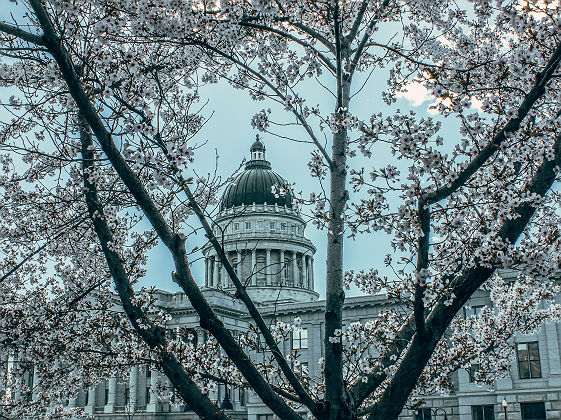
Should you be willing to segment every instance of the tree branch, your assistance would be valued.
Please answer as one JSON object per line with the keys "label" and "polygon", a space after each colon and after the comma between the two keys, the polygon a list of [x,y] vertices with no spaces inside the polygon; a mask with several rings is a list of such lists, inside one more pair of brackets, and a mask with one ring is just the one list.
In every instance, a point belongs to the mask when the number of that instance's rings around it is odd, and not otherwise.
{"label": "tree branch", "polygon": [[[58,239],[68,232],[68,230],[63,230],[53,237],[48,240],[42,245],[38,248],[29,254],[21,261],[15,266],[6,273],[0,277],[0,283],[1,283],[20,268],[28,261],[34,256],[43,250],[50,244]],[[82,219],[77,223],[68,228],[70,231],[76,228],[87,219]]]}
{"label": "tree branch", "polygon": [[367,0],[363,0],[358,13],[356,17],[352,27],[348,35],[344,37],[344,43],[348,45],[352,43],[359,31],[362,20],[367,9],[369,3]]}
{"label": "tree branch", "polygon": [[351,388],[351,394],[353,398],[355,407],[359,407],[362,403],[387,377],[385,369],[393,365],[400,356],[415,333],[415,322],[414,315],[412,312],[407,320],[403,323],[400,329],[397,333],[389,349],[380,361],[374,372],[367,375],[365,382],[359,381]]}
{"label": "tree branch", "polygon": [[[237,274],[226,255],[222,246],[215,236],[209,223],[203,211],[196,200],[187,182],[175,163],[172,167],[172,174],[177,177],[179,185],[187,197],[190,207],[192,208],[203,228],[206,236],[218,255],[225,269],[236,288],[238,296],[246,306],[250,315],[254,320],[279,366],[292,387],[297,394],[301,403],[305,404],[312,412],[315,410],[315,403],[311,397],[303,387],[301,383],[294,373],[278,346],[271,332]],[[172,159],[162,138],[160,133],[155,134],[155,142],[170,163],[171,165]],[[149,122],[143,111],[134,107],[120,98],[117,98],[121,103],[141,117],[144,122]]]}
{"label": "tree branch", "polygon": [[[152,349],[160,348],[161,364],[166,374],[186,402],[200,417],[225,420],[229,418],[202,392],[173,355],[166,351],[167,345],[165,338],[165,332],[161,327],[154,325],[140,308],[132,303],[134,292],[120,256],[108,246],[115,241],[103,215],[103,208],[100,203],[95,185],[90,183],[88,173],[94,166],[93,143],[87,123],[80,117],[79,125],[83,163],[83,180],[88,211],[112,276],[124,310],[135,330]],[[172,378],[176,378],[175,382]]]}
{"label": "tree branch", "polygon": [[[457,312],[461,309],[476,290],[494,274],[495,268],[484,266],[478,264],[457,278],[453,284],[452,293],[456,296],[450,304],[447,297],[442,296],[427,318],[426,324],[427,334],[425,339],[416,333],[412,341],[387,389],[375,405],[369,419],[374,420],[397,417],[402,407],[416,383],[424,367],[429,360],[447,327]],[[544,197],[556,179],[556,167],[561,166],[561,136],[557,136],[554,144],[555,156],[554,160],[544,159],[532,179],[524,189],[524,192]],[[537,208],[529,204],[524,204],[516,208],[519,218],[508,219],[496,235],[506,242],[514,243],[526,228]]]}
{"label": "tree branch", "polygon": [[335,47],[333,43],[331,43],[323,36],[318,32],[307,26],[301,23],[295,22],[288,22],[295,27],[306,33],[318,41],[326,47],[331,53],[335,54]]}
{"label": "tree branch", "polygon": [[[315,403],[294,373],[278,346],[271,332],[251,298],[247,292],[245,287],[237,275],[236,271],[232,266],[224,251],[224,249],[214,234],[203,212],[192,193],[187,182],[176,167],[174,167],[174,173],[178,178],[180,186],[186,195],[190,206],[193,210],[202,226],[209,241],[219,257],[228,275],[237,289],[237,295],[245,305],[250,315],[255,322],[265,341],[286,378],[302,402],[313,412],[315,411]],[[167,158],[169,158],[166,147],[161,147]]]}
{"label": "tree branch", "polygon": [[42,37],[23,30],[16,26],[11,25],[4,22],[0,22],[0,32],[3,32],[9,35],[11,35],[30,43],[41,46],[45,46],[45,43]]}
{"label": "tree branch", "polygon": [[538,73],[535,84],[519,106],[517,116],[510,119],[507,123],[479,153],[466,167],[450,185],[431,193],[425,194],[424,198],[428,204],[435,203],[446,198],[463,186],[474,173],[483,166],[486,161],[495,153],[502,142],[506,140],[507,133],[513,133],[519,130],[522,122],[534,105],[544,94],[546,85],[551,79],[561,60],[561,43],[559,43],[550,58],[543,71]]}
{"label": "tree branch", "polygon": [[[91,128],[112,165],[137,202],[156,232],[173,256],[176,271],[174,278],[183,289],[200,318],[201,326],[209,331],[214,336],[260,398],[266,404],[281,418],[289,420],[298,420],[299,416],[275,393],[207,302],[192,276],[189,266],[184,237],[171,231],[138,177],[130,168],[115,145],[113,140],[83,89],[70,57],[58,38],[49,17],[40,0],[29,0],[36,16],[44,32],[44,38],[46,46],[55,59],[81,114]],[[175,386],[175,382],[183,379],[171,372],[170,379]]]}
{"label": "tree branch", "polygon": [[286,32],[270,27],[263,25],[253,23],[246,21],[240,22],[240,26],[243,26],[258,29],[276,34],[280,36],[293,41],[305,48],[313,49],[314,51],[321,60],[332,73],[335,73],[335,67],[331,61],[322,53],[313,47],[307,42],[301,39]]}
{"label": "tree branch", "polygon": [[[229,60],[233,63],[243,68],[264,83],[282,100],[286,103],[286,98],[284,94],[267,79],[263,77],[260,73],[256,71],[231,55],[222,51],[217,48],[212,46],[205,42],[194,40],[193,43],[216,53]],[[330,167],[333,167],[333,163],[331,158],[323,146],[316,137],[312,129],[303,116],[290,104],[290,110],[304,128]]]}
{"label": "tree branch", "polygon": [[425,204],[424,200],[419,199],[418,208],[418,216],[420,228],[418,243],[418,249],[416,273],[417,279],[415,283],[414,310],[416,330],[419,335],[424,336],[426,332],[425,329],[425,309],[423,301],[427,275],[426,270],[428,269],[429,261],[428,255],[429,251],[430,225],[430,212],[429,205]]}
{"label": "tree branch", "polygon": [[352,77],[364,50],[365,50],[367,43],[376,24],[383,10],[387,8],[391,0],[384,0],[384,3],[380,7],[377,12],[372,18],[370,22],[367,27],[366,31],[355,53],[348,71],[349,77]]}

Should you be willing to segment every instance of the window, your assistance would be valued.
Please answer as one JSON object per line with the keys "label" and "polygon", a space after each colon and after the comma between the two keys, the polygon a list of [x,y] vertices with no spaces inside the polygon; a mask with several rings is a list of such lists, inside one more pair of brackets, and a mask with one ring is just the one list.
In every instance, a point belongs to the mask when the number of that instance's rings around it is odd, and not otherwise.
{"label": "window", "polygon": [[281,230],[284,231],[287,229],[287,223],[283,222],[281,222]]}
{"label": "window", "polygon": [[271,414],[258,414],[257,416],[257,420],[273,420],[273,415]]}
{"label": "window", "polygon": [[472,406],[472,419],[475,420],[494,420],[495,418],[494,413],[494,409],[493,405],[475,405],[477,406]]}
{"label": "window", "polygon": [[245,224],[245,229],[247,230],[251,230],[251,223],[250,221],[246,221]]}
{"label": "window", "polygon": [[265,266],[266,264],[265,257],[260,255],[261,256],[257,256],[256,261],[256,268],[255,266],[257,281],[258,285],[265,285],[266,277],[266,272]]}
{"label": "window", "polygon": [[125,401],[124,405],[127,406],[129,405],[130,401],[130,388],[129,384],[125,384]]}
{"label": "window", "polygon": [[234,231],[239,231],[240,228],[239,223],[234,223]]}
{"label": "window", "polygon": [[239,388],[239,397],[240,405],[245,407],[247,398],[246,395],[246,389],[244,388]]}
{"label": "window", "polygon": [[419,409],[416,411],[415,420],[430,420],[432,419],[432,415],[431,410],[430,408],[421,408],[423,409]]}
{"label": "window", "polygon": [[467,373],[468,371],[469,382],[472,383],[476,381],[476,377],[477,371],[478,373],[480,369],[480,365],[476,363],[472,363],[470,367],[466,368]]}
{"label": "window", "polygon": [[186,343],[190,344],[196,347],[198,343],[198,335],[196,330],[192,328],[182,328],[180,331],[182,341]]}
{"label": "window", "polygon": [[537,402],[533,403],[521,403],[522,420],[546,420],[545,406],[543,402]]}
{"label": "window", "polygon": [[520,379],[541,378],[541,369],[539,351],[538,342],[530,342],[526,343],[517,343],[517,350],[519,374]]}
{"label": "window", "polygon": [[151,370],[148,368],[146,368],[146,387],[145,400],[145,404],[149,404],[150,400],[150,394],[151,374]]}
{"label": "window", "polygon": [[263,336],[259,333],[257,337],[256,343],[257,347],[256,351],[259,352],[265,352],[266,348],[266,343]]}
{"label": "window", "polygon": [[288,280],[289,274],[289,268],[290,260],[287,258],[285,258],[283,267],[282,268],[282,278],[286,280]]}
{"label": "window", "polygon": [[470,307],[464,306],[463,310],[464,314],[464,318],[468,318],[471,316],[478,317],[485,305],[474,305]]}
{"label": "window", "polygon": [[258,230],[262,231],[264,226],[264,222],[262,221],[258,221]]}
{"label": "window", "polygon": [[271,220],[270,225],[270,230],[274,230],[275,228],[275,222],[272,222]]}
{"label": "window", "polygon": [[299,328],[301,329],[295,329],[292,334],[292,349],[296,350],[297,349],[307,349],[308,347],[308,336],[307,329],[303,328]]}
{"label": "window", "polygon": [[303,362],[298,365],[294,365],[294,372],[297,376],[301,377],[302,382],[307,385],[308,384],[309,374],[309,367],[308,362]]}
{"label": "window", "polygon": [[296,231],[296,228],[293,224],[293,226],[291,226],[291,232],[293,235]]}
{"label": "window", "polygon": [[294,366],[294,372],[299,375],[303,375],[308,376],[309,372],[308,362],[302,362],[297,365]]}

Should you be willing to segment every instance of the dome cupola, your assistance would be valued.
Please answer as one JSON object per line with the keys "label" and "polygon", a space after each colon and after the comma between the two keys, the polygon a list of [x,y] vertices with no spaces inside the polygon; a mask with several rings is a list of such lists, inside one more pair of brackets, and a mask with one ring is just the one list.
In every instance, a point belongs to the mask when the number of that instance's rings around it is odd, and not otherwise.
{"label": "dome cupola", "polygon": [[265,160],[265,149],[266,151],[264,144],[260,141],[259,136],[258,134],[255,141],[252,145],[250,149],[251,155],[251,160]]}
{"label": "dome cupola", "polygon": [[[275,205],[292,208],[293,204],[293,197],[287,182],[284,178],[271,169],[271,164],[265,159],[265,147],[258,135],[255,141],[250,148],[251,155],[251,159],[245,163],[245,170],[235,177],[231,183],[226,189],[221,200],[220,211],[226,210],[234,207],[266,204]],[[275,193],[278,188],[286,188],[283,194]]]}
{"label": "dome cupola", "polygon": [[[232,177],[232,181],[226,188],[221,200],[219,213],[214,219],[213,232],[222,242],[224,251],[238,277],[246,287],[247,292],[256,303],[263,305],[315,301],[319,296],[314,290],[313,257],[316,249],[309,239],[304,236],[306,224],[293,200],[293,195],[287,181],[271,169],[271,165],[266,159],[265,146],[258,136],[250,148],[251,155],[242,172]],[[205,275],[205,284],[209,294],[217,290],[235,296],[236,289],[224,266],[223,262],[209,242],[203,248],[206,266]]]}

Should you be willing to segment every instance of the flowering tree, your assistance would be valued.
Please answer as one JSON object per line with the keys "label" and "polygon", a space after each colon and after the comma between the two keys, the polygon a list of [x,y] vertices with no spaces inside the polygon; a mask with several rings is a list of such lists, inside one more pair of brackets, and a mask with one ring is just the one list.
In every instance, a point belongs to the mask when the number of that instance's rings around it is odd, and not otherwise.
{"label": "flowering tree", "polygon": [[[552,280],[559,267],[558,194],[552,187],[558,176],[561,159],[559,80],[561,9],[556,1],[475,1],[465,10],[451,0],[402,2],[398,0],[330,1],[232,1],[27,0],[28,13],[0,25],[3,60],[0,77],[11,98],[4,106],[15,117],[2,128],[3,169],[2,244],[2,346],[41,367],[54,383],[70,382],[69,392],[88,385],[81,375],[65,376],[66,365],[101,376],[145,359],[158,364],[190,407],[203,418],[228,418],[206,395],[209,387],[218,382],[246,384],[282,419],[298,419],[293,406],[302,404],[318,419],[396,419],[411,394],[446,388],[452,371],[476,362],[483,367],[477,379],[488,382],[508,369],[509,339],[515,332],[527,332],[560,315],[558,306],[539,306],[558,292]],[[248,91],[253,99],[278,101],[316,147],[308,167],[319,182],[328,181],[328,193],[309,198],[315,222],[326,229],[327,245],[324,376],[315,387],[295,373],[277,345],[294,325],[268,328],[225,255],[207,220],[217,186],[212,180],[186,178],[183,174],[194,156],[189,142],[204,121],[190,110],[197,99],[195,73],[206,83],[223,79]],[[264,376],[265,366],[255,362],[214,313],[193,279],[182,222],[191,214],[199,220],[270,351],[276,374]],[[147,250],[160,240],[174,258],[173,276],[199,314],[201,326],[217,340],[206,345],[189,344],[165,333],[165,314],[151,312],[150,294],[135,294],[132,287],[143,271]],[[394,279],[381,278],[376,270],[357,273],[343,270],[344,237],[384,230],[401,261],[385,260],[395,273]],[[345,286],[353,282],[370,294],[382,290],[409,307],[404,313],[390,308],[365,325],[353,324],[343,332],[342,319]],[[362,86],[352,85],[357,73],[388,74],[383,99],[390,109],[362,120],[351,112]],[[390,106],[411,83],[423,86],[433,99],[432,113],[441,117],[399,113]],[[308,104],[299,86],[314,79],[333,94],[333,109],[326,111]],[[474,318],[462,319],[455,315],[479,287],[487,287],[494,305]],[[93,290],[109,291],[111,277],[127,320],[110,313],[112,301],[102,292],[86,300]],[[521,267],[518,280],[507,283],[492,276],[498,268]],[[251,119],[257,129],[268,131],[274,121],[270,110],[263,110]],[[439,117],[455,118],[459,125],[458,134],[441,135]],[[368,166],[353,167],[357,153],[371,160]],[[382,163],[376,157],[389,152],[396,158],[393,164]],[[45,405],[61,395],[45,393]],[[84,327],[88,337],[75,340]],[[51,264],[57,275],[47,274]]]}

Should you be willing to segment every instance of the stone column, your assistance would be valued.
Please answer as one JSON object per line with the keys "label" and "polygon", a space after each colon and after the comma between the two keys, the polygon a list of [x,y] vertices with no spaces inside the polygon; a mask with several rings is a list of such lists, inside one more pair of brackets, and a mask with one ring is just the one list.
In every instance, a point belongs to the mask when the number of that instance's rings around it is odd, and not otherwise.
{"label": "stone column", "polygon": [[266,249],[266,265],[265,270],[266,282],[267,286],[272,284],[271,273],[271,249]]}
{"label": "stone column", "polygon": [[[13,376],[12,386],[15,387],[14,398],[14,402],[19,403],[22,399],[22,390],[24,379],[22,374],[18,373],[16,377],[15,373]],[[20,372],[22,356],[22,352],[18,352],[14,357],[14,368],[16,368],[16,372]]]}
{"label": "stone column", "polygon": [[170,412],[171,404],[170,397],[171,399],[171,392],[172,386],[170,380],[166,377],[168,376],[163,375],[162,377],[162,381],[166,396],[164,400],[160,402],[160,406],[161,406],[160,410],[164,412]]}
{"label": "stone column", "polygon": [[312,270],[313,272],[312,258],[313,257],[309,256],[307,258],[307,266],[308,284],[308,289],[312,289]]}
{"label": "stone column", "polygon": [[301,262],[302,264],[302,278],[303,276],[302,283],[304,288],[308,289],[308,266],[307,261],[308,257],[304,254],[302,254]]}
{"label": "stone column", "polygon": [[315,287],[314,283],[315,279],[314,277],[313,262],[313,257],[310,257],[310,261],[309,267],[310,273],[309,277],[310,281],[310,290],[311,290],[315,291]]}
{"label": "stone column", "polygon": [[293,258],[292,259],[292,263],[293,275],[292,273],[293,281],[293,285],[296,286],[298,285],[298,280],[299,274],[297,256],[298,255],[296,251],[293,251],[292,254]]}
{"label": "stone column", "polygon": [[111,378],[107,381],[109,382],[108,387],[108,396],[105,407],[104,408],[104,413],[113,413],[115,410],[116,401],[117,393],[117,379],[115,378]]}
{"label": "stone column", "polygon": [[159,372],[155,370],[151,370],[150,393],[150,399],[146,409],[147,412],[158,412],[158,401],[157,386],[158,382]]}
{"label": "stone column", "polygon": [[[280,276],[280,280],[279,284],[284,284],[282,282],[285,270],[285,255],[284,250],[280,250],[280,270],[279,274]],[[286,283],[286,279],[284,279],[285,281]]]}
{"label": "stone column", "polygon": [[[131,369],[129,381],[129,405],[128,409],[131,413],[136,411],[136,407],[138,403],[138,382],[137,384],[138,376],[139,371],[138,366],[133,366]],[[208,260],[209,264],[210,266],[210,260]]]}
{"label": "stone column", "polygon": [[236,256],[237,262],[236,269],[236,273],[241,283],[242,282],[243,284],[242,273],[242,269],[241,271],[242,265],[242,260],[241,253],[240,251],[236,251]]}
{"label": "stone column", "polygon": [[[38,401],[39,385],[39,378],[37,366],[33,366],[33,373],[32,394],[32,400],[34,401]],[[73,398],[74,400],[77,398]]]}
{"label": "stone column", "polygon": [[217,287],[219,283],[219,273],[218,260],[218,256],[214,256],[213,259],[213,270],[212,283],[213,287]]}
{"label": "stone column", "polygon": [[96,399],[96,387],[94,386],[88,390],[88,402],[84,410],[84,412],[89,414],[93,414],[95,413]]}
{"label": "stone column", "polygon": [[205,281],[205,285],[208,287],[210,287],[211,275],[211,264],[210,259],[206,258],[205,259],[205,277],[206,275]]}
{"label": "stone column", "polygon": [[257,279],[256,281],[257,276],[256,269],[256,249],[252,249],[251,258],[251,269],[252,279],[251,284],[253,285],[257,285]]}
{"label": "stone column", "polygon": [[[221,266],[221,279],[222,287],[227,288],[229,285],[229,277],[227,274],[225,264],[222,263]],[[226,259],[228,259],[228,253],[226,252],[225,251]]]}
{"label": "stone column", "polygon": [[561,365],[559,343],[559,339],[558,337],[556,323],[550,322],[551,323],[546,323],[544,327],[546,339],[547,351],[549,363],[549,378],[548,376],[549,385],[553,387],[561,385]]}
{"label": "stone column", "polygon": [[78,405],[77,401],[77,397],[71,397],[70,399],[69,397],[68,407],[72,408],[76,408]]}

